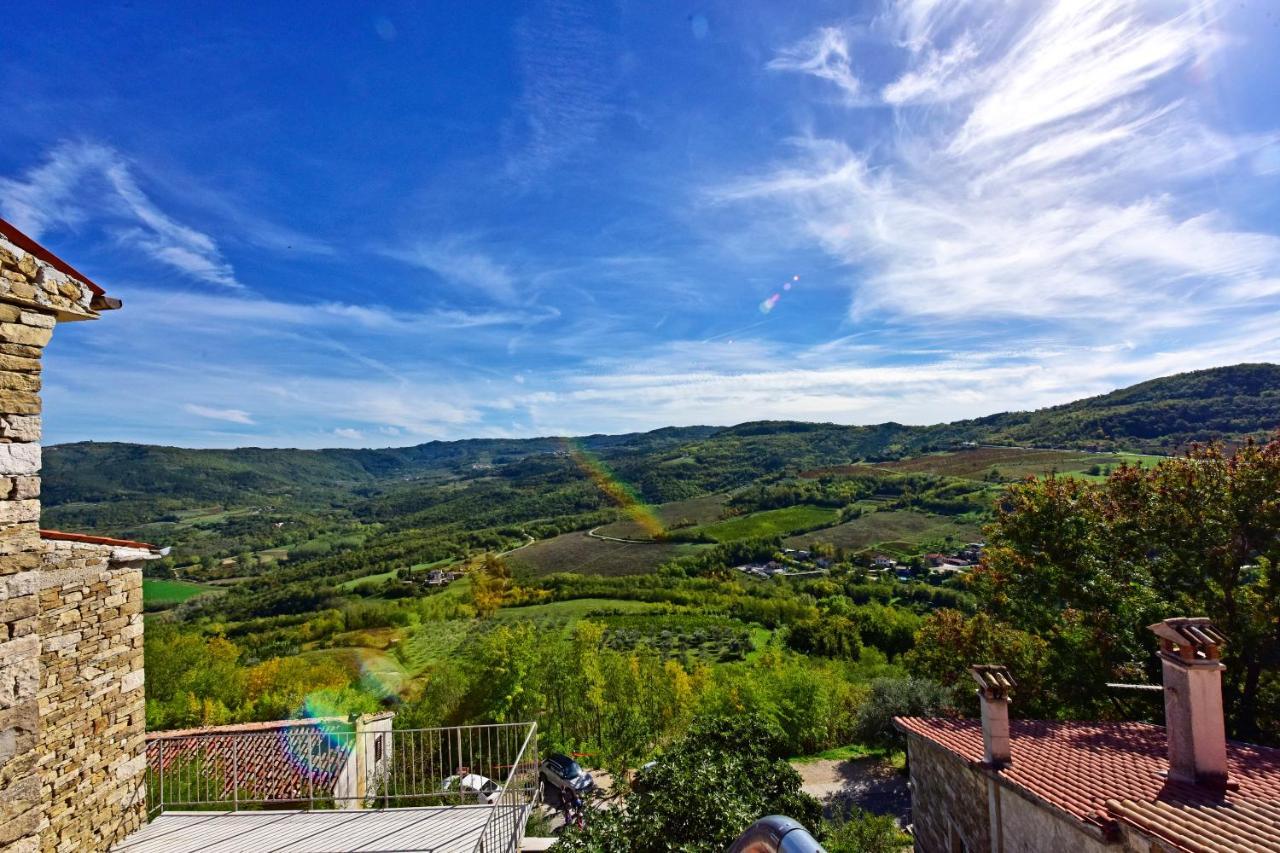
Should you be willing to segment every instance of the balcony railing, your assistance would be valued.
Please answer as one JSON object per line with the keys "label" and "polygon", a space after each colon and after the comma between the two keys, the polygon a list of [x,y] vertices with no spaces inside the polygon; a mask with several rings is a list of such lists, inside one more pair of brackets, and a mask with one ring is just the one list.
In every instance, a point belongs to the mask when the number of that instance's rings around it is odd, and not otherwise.
{"label": "balcony railing", "polygon": [[484,811],[474,816],[484,826],[475,850],[490,853],[515,850],[539,791],[536,723],[503,724],[427,729],[364,728],[337,721],[313,722],[306,724],[275,724],[263,730],[212,729],[196,733],[148,735],[147,806],[151,817],[166,811],[208,811],[374,809],[466,806]]}

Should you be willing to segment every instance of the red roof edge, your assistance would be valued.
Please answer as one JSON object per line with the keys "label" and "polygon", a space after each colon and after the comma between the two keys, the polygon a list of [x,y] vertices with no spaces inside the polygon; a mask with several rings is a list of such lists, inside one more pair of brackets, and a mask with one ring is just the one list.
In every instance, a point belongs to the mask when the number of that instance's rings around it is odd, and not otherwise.
{"label": "red roof edge", "polygon": [[146,732],[146,739],[150,741],[178,737],[186,737],[206,735],[226,735],[270,731],[279,729],[308,728],[350,724],[349,718],[344,716],[329,716],[257,722],[238,723],[215,726],[207,726],[182,729],[160,730]]}
{"label": "red roof edge", "polygon": [[105,291],[90,279],[69,264],[25,234],[15,226],[0,217],[0,231],[3,231],[8,240],[26,252],[33,255],[58,270],[83,282],[97,296],[105,296]]}
{"label": "red roof edge", "polygon": [[42,539],[76,542],[155,551],[157,546],[142,542],[83,534],[44,529],[40,529],[39,533]]}

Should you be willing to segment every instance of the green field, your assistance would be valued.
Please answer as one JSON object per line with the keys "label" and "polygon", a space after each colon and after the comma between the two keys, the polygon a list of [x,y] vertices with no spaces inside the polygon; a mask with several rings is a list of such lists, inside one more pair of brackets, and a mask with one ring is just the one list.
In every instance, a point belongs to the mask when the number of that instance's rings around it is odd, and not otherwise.
{"label": "green field", "polygon": [[839,517],[837,510],[824,507],[801,505],[774,510],[770,510],[705,526],[699,531],[719,542],[728,542],[746,539],[784,535],[833,523]]}
{"label": "green field", "polygon": [[[391,579],[397,575],[398,569],[393,569],[384,572],[362,576],[338,583],[338,588],[344,590],[350,590],[366,582],[381,583]],[[443,559],[428,563],[419,563],[408,568],[415,573],[445,566],[455,562],[451,559]]]}
{"label": "green field", "polygon": [[1164,457],[1131,453],[1096,453],[1068,450],[1047,450],[995,447],[982,447],[950,452],[932,453],[892,462],[880,463],[870,467],[904,473],[924,473],[978,480],[994,480],[1008,481],[1053,473],[1096,479],[1101,477],[1085,473],[1095,466],[1101,468],[1114,467],[1124,463],[1150,467]]}
{"label": "green field", "polygon": [[603,619],[614,614],[641,614],[665,611],[666,605],[631,600],[600,598],[584,598],[501,609],[492,617],[497,621],[528,621],[537,622],[575,620],[596,616]]}
{"label": "green field", "polygon": [[537,576],[561,572],[602,575],[627,575],[644,574],[677,557],[693,553],[701,546],[684,544],[656,543],[629,544],[599,540],[589,536],[584,532],[573,532],[554,537],[510,553],[505,559],[514,571]]}
{"label": "green field", "polygon": [[154,608],[173,606],[200,595],[208,593],[219,594],[225,591],[216,587],[183,581],[143,578],[143,591],[144,605]]}
{"label": "green field", "polygon": [[812,543],[829,543],[850,551],[855,551],[878,545],[900,552],[916,552],[924,543],[945,541],[949,535],[953,543],[962,544],[982,536],[977,524],[966,523],[950,517],[908,510],[872,512],[840,525],[793,536],[783,541],[789,547],[804,547]]}

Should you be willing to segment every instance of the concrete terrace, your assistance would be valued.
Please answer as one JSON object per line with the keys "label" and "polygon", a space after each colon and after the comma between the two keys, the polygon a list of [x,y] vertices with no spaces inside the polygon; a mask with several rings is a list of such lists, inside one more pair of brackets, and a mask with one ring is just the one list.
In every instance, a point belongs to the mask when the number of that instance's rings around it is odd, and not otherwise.
{"label": "concrete terrace", "polygon": [[167,812],[154,818],[152,822],[111,849],[117,853],[279,853],[389,853],[402,851],[420,853],[469,853],[476,848],[493,808],[481,805],[371,810],[221,812]]}

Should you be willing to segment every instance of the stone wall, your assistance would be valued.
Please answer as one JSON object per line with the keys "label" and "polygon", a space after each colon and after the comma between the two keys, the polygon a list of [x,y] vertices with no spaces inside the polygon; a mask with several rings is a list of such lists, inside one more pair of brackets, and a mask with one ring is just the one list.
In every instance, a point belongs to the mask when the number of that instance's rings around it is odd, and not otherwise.
{"label": "stone wall", "polygon": [[39,730],[40,641],[38,627],[41,567],[45,556],[39,533],[41,356],[57,321],[95,317],[94,300],[101,293],[40,256],[27,239],[0,223],[0,542],[0,850],[29,853],[39,848],[38,831],[46,817],[42,796],[42,780],[37,770]]}
{"label": "stone wall", "polygon": [[914,734],[908,734],[908,762],[912,792],[912,820],[916,851],[927,853],[976,853],[991,850],[986,783],[984,777],[975,771],[961,758],[926,739]]}
{"label": "stone wall", "polygon": [[40,578],[38,627],[41,643],[39,701],[40,724],[36,766],[41,780],[42,819],[40,829],[41,851],[103,850],[144,823],[145,797],[145,705],[143,685],[143,633],[141,561],[150,555],[145,551],[63,541],[48,541]]}
{"label": "stone wall", "polygon": [[1101,832],[1001,781],[998,776],[917,735],[908,734],[908,757],[912,790],[912,820],[916,851],[927,853],[984,853],[992,849],[992,821],[991,796],[998,797],[999,824],[1005,853],[1056,853],[1067,850],[1080,853],[1149,853],[1157,849],[1136,838],[1108,842]]}

